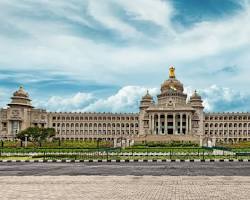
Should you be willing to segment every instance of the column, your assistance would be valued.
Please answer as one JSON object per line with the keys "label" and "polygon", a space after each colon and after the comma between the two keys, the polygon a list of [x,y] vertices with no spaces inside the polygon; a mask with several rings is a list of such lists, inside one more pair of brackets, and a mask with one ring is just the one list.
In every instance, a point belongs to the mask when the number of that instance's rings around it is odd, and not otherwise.
{"label": "column", "polygon": [[160,119],[160,114],[158,114],[158,134],[162,133],[161,132],[161,131],[160,128],[161,130],[160,126],[161,128]]}
{"label": "column", "polygon": [[180,117],[180,134],[184,133],[183,132],[182,127],[183,119],[182,121],[183,114],[181,112]]}
{"label": "column", "polygon": [[151,129],[152,134],[155,134],[155,130],[154,132],[155,128],[154,115],[153,113],[152,120],[152,131]]}
{"label": "column", "polygon": [[173,134],[177,133],[176,132],[176,115],[177,114],[173,113]]}
{"label": "column", "polygon": [[151,129],[152,125],[151,121],[152,123],[152,117],[150,113],[149,116],[149,122],[148,120],[149,126],[149,132],[151,135],[151,131],[152,127]]}
{"label": "column", "polygon": [[189,114],[189,133],[191,133],[192,126],[191,123],[191,116]]}
{"label": "column", "polygon": [[186,123],[185,136],[188,132],[188,117],[187,113],[185,113],[186,119]]}
{"label": "column", "polygon": [[169,115],[165,114],[165,119],[164,126],[165,124],[164,128],[165,132],[164,130],[165,136],[167,134],[168,130],[168,126],[167,122],[168,124],[167,120],[167,116]]}

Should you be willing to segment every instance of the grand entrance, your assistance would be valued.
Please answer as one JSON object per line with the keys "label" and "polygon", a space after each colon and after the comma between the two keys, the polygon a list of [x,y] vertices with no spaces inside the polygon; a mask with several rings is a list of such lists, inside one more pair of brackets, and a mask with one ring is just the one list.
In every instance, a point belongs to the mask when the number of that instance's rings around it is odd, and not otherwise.
{"label": "grand entrance", "polygon": [[188,130],[188,126],[189,122],[188,122],[190,119],[186,113],[167,113],[163,114],[154,114],[152,120],[153,120],[152,127],[152,132],[157,135],[164,135],[183,134],[187,134]]}

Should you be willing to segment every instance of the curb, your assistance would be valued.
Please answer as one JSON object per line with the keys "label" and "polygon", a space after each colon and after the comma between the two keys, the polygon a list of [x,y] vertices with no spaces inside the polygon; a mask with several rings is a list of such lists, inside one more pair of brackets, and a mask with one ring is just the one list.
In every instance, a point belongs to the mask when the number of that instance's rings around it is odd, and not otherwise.
{"label": "curb", "polygon": [[203,160],[199,159],[191,160],[182,160],[176,159],[178,160],[0,160],[0,163],[159,163],[176,162],[180,163],[185,162],[194,162],[192,163],[199,162],[209,163],[214,162],[250,162],[250,159],[209,159]]}

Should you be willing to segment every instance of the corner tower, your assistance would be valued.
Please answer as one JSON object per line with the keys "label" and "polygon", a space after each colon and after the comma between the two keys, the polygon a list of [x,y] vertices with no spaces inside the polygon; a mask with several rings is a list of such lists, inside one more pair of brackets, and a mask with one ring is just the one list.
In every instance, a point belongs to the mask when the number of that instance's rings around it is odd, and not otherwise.
{"label": "corner tower", "polygon": [[29,97],[29,94],[24,90],[23,86],[20,86],[18,90],[15,92],[14,92],[12,97],[10,98],[12,99],[11,103],[8,104],[8,106],[13,107],[22,107],[33,108],[32,104],[31,106],[31,101]]}
{"label": "corner tower", "polygon": [[189,102],[191,106],[195,111],[192,118],[192,122],[194,130],[194,133],[197,135],[202,136],[204,132],[204,110],[203,101],[201,97],[196,90],[195,90],[193,94],[190,98],[190,100]]}
{"label": "corner tower", "polygon": [[7,120],[7,137],[10,138],[15,138],[17,133],[20,131],[25,129],[31,126],[31,114],[33,107],[31,104],[31,99],[29,98],[29,94],[24,90],[23,86],[20,86],[18,90],[14,92],[12,97],[11,98],[11,103],[8,104],[9,108],[7,108]]}

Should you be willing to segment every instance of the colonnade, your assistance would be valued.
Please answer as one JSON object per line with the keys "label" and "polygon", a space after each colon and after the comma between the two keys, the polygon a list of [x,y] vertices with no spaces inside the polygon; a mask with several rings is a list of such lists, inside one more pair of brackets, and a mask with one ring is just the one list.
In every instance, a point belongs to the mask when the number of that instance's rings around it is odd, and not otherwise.
{"label": "colonnade", "polygon": [[151,113],[150,116],[149,129],[152,135],[153,134],[159,135],[174,134],[187,134],[191,132],[191,126],[192,128],[191,121],[191,114],[187,113]]}

